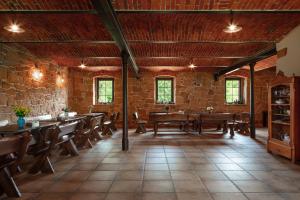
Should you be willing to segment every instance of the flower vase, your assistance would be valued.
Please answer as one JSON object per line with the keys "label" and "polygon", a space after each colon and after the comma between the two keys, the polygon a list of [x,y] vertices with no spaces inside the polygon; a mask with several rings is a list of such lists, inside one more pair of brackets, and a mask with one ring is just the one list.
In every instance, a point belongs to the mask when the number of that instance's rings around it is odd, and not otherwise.
{"label": "flower vase", "polygon": [[25,121],[24,117],[20,116],[19,116],[17,121],[18,127],[19,129],[23,129],[25,125]]}

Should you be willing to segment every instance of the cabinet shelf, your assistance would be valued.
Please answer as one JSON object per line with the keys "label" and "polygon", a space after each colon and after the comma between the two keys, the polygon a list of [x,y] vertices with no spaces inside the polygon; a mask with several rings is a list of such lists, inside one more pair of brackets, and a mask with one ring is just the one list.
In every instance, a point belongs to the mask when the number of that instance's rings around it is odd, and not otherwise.
{"label": "cabinet shelf", "polygon": [[276,124],[289,126],[291,124],[289,122],[277,121],[272,121],[273,124]]}
{"label": "cabinet shelf", "polygon": [[268,110],[269,114],[268,119],[268,123],[269,135],[267,144],[267,148],[269,152],[280,155],[289,159],[295,162],[300,160],[300,143],[294,141],[300,141],[300,125],[296,122],[300,117],[300,106],[298,105],[300,101],[300,77],[287,77],[280,75],[271,81],[268,91]]}

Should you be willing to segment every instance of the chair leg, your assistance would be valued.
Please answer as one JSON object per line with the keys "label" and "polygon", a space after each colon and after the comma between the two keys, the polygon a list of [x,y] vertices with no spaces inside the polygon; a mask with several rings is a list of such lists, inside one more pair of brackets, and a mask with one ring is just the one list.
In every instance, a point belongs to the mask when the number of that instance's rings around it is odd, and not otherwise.
{"label": "chair leg", "polygon": [[10,173],[7,168],[3,168],[5,169],[0,170],[0,186],[5,194],[9,197],[21,197],[21,194],[18,188],[13,179],[13,177],[11,177]]}
{"label": "chair leg", "polygon": [[138,127],[136,129],[135,133],[140,133],[141,132],[141,128],[139,124],[138,123]]}
{"label": "chair leg", "polygon": [[67,142],[63,143],[63,147],[66,152],[72,156],[78,156],[79,154],[78,150],[72,139],[68,140]]}
{"label": "chair leg", "polygon": [[55,171],[48,156],[47,155],[45,161],[44,159],[44,164],[42,166],[41,171],[44,173],[53,174]]}
{"label": "chair leg", "polygon": [[145,127],[145,124],[142,124],[141,129],[142,127],[142,132],[144,133],[148,132],[147,131]]}

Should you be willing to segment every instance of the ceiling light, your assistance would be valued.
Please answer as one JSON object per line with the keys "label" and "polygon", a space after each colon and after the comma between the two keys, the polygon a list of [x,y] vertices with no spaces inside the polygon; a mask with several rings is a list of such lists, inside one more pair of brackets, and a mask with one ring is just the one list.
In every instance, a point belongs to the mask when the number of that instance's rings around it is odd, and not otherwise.
{"label": "ceiling light", "polygon": [[223,30],[223,31],[227,33],[234,33],[238,32],[242,30],[242,27],[241,27],[235,24],[231,23]]}
{"label": "ceiling light", "polygon": [[233,14],[231,10],[231,18],[230,22],[226,28],[222,30],[227,33],[234,33],[238,32],[242,30],[242,27],[237,25],[238,24],[233,23]]}
{"label": "ceiling light", "polygon": [[192,69],[194,69],[196,67],[192,62],[188,67]]}
{"label": "ceiling light", "polygon": [[40,70],[36,64],[32,74],[33,79],[37,81],[41,80],[41,79],[43,76],[43,74]]}
{"label": "ceiling light", "polygon": [[9,25],[4,27],[4,29],[10,32],[17,33],[21,33],[25,31],[24,29],[20,28],[20,26],[18,25],[19,24],[13,23]]}
{"label": "ceiling light", "polygon": [[84,62],[82,61],[80,65],[78,66],[83,69],[87,67],[86,66]]}

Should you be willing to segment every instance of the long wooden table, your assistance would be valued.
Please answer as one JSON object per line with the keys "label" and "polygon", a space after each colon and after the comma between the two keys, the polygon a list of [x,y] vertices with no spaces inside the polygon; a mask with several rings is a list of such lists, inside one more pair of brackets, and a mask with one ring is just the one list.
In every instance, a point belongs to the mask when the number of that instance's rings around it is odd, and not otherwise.
{"label": "long wooden table", "polygon": [[[227,125],[228,121],[230,121],[234,120],[234,114],[230,113],[194,113],[174,112],[170,113],[164,112],[150,112],[149,115],[149,120],[152,124],[153,122],[154,135],[157,135],[159,125],[169,124],[174,125],[180,125],[186,133],[187,131],[188,133],[189,129],[188,126],[190,122],[194,121],[199,125],[198,129],[200,135],[202,132],[203,126],[208,125],[213,125],[222,126],[223,128],[223,133],[227,133],[228,126]],[[235,131],[231,130],[230,131],[231,136],[233,136]],[[228,128],[233,129],[232,125]]]}

